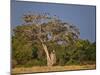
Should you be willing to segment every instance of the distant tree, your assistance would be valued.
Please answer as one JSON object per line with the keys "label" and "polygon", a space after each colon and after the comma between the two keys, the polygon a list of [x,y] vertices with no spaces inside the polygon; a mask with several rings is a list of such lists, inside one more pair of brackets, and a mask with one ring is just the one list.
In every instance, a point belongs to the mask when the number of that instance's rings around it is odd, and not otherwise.
{"label": "distant tree", "polygon": [[84,63],[82,64],[87,63],[88,65],[89,62],[93,63],[91,62],[95,63],[96,59],[96,47],[95,43],[90,42],[89,40],[83,40],[81,39],[77,41],[76,44],[76,53],[74,54],[75,56],[73,57],[75,57],[81,62],[79,63]]}

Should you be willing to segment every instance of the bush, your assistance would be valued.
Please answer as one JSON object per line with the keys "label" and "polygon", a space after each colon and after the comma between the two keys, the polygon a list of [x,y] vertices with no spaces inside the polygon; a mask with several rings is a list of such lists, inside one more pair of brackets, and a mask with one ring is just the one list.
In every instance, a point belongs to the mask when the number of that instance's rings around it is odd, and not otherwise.
{"label": "bush", "polygon": [[80,64],[80,62],[72,59],[70,60],[65,64],[68,65],[76,65]]}
{"label": "bush", "polygon": [[17,64],[17,61],[14,59],[12,59],[12,68],[15,68]]}
{"label": "bush", "polygon": [[25,64],[22,66],[26,67],[39,66],[45,66],[46,64],[46,60],[43,60],[33,59],[29,61]]}

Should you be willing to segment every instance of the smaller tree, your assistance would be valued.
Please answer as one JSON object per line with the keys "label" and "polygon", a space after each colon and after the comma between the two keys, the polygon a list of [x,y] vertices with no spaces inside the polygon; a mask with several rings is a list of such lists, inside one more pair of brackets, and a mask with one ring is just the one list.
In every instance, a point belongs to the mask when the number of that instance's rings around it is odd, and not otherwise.
{"label": "smaller tree", "polygon": [[95,62],[96,54],[96,48],[95,44],[94,44],[91,42],[87,40],[81,40],[81,39],[77,41],[76,45],[77,49],[76,53],[78,54],[76,55],[81,64],[89,64],[93,62],[94,63]]}
{"label": "smaller tree", "polygon": [[22,26],[17,26],[15,30],[14,28],[14,35],[12,37],[12,55],[13,53],[12,58],[16,60],[18,64],[24,64],[32,58],[32,45],[30,42],[29,44],[28,37],[26,37],[24,32],[22,31],[24,30],[28,27]]}

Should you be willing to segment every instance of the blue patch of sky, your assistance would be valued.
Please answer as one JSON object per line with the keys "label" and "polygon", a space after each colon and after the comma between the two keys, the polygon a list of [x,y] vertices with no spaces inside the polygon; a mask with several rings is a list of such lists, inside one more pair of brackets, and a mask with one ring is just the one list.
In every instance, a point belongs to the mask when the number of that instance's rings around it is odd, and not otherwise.
{"label": "blue patch of sky", "polygon": [[24,2],[16,1],[12,1],[11,6],[11,23],[12,27],[14,27],[18,25],[22,24],[22,19],[21,19],[24,13],[32,12],[39,13],[50,13],[50,15],[55,15],[59,16],[59,17],[62,21],[70,23],[76,26],[80,29],[80,38],[85,39],[87,39],[94,42],[95,40],[96,42],[96,29],[95,31],[96,27],[95,29],[96,25],[96,6],[82,5],[78,5],[64,4],[46,3],[30,2]]}

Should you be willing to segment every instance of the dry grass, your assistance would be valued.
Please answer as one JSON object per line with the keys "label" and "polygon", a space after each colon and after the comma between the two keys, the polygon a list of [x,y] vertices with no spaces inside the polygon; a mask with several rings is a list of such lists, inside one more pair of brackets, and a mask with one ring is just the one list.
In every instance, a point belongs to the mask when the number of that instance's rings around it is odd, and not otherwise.
{"label": "dry grass", "polygon": [[45,72],[58,71],[62,71],[75,70],[82,70],[95,69],[97,67],[94,65],[74,65],[70,66],[54,66],[50,67],[44,66],[38,66],[29,68],[25,68],[21,67],[22,68],[16,68],[12,69],[12,73],[14,74],[19,73],[32,73],[41,72]]}

